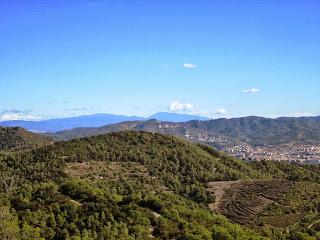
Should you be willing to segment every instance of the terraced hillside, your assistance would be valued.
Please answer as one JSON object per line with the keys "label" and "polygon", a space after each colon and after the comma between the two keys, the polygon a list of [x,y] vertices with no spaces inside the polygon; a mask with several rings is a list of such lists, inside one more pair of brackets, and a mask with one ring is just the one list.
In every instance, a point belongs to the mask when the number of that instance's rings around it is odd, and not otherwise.
{"label": "terraced hillside", "polygon": [[[276,180],[268,181],[262,181],[253,180],[249,181],[243,181],[231,182],[228,187],[223,189],[223,195],[220,200],[218,205],[215,206],[216,210],[226,216],[233,221],[242,224],[248,224],[253,222],[260,214],[263,210],[267,208],[270,204],[275,202],[279,200],[283,193],[287,192],[292,187],[292,183],[288,181],[274,181]],[[212,190],[213,183],[209,183],[209,188],[210,186]],[[217,191],[213,191],[214,194]]]}
{"label": "terraced hillside", "polygon": [[[269,225],[258,228],[252,227],[254,223],[270,216],[269,208],[286,199],[287,194],[297,195],[299,191],[292,191],[291,181],[295,185],[301,183],[320,182],[320,168],[273,162],[246,163],[218,152],[208,146],[194,144],[172,136],[144,132],[126,131],[93,137],[60,142],[41,148],[0,156],[1,173],[0,178],[0,210],[3,216],[2,221],[11,228],[0,228],[0,234],[15,234],[18,239],[151,239],[258,239],[302,239],[296,237],[302,235],[314,240],[318,236],[316,231],[308,231],[301,218],[291,222],[289,226],[279,228]],[[208,191],[208,182],[231,182],[236,184],[226,187],[222,195],[215,191]],[[310,205],[309,213],[317,214],[318,199],[314,198],[314,204]],[[227,216],[229,220],[220,214],[210,210],[208,205],[212,205],[216,200],[218,212]],[[308,222],[311,230],[317,229],[316,217]],[[298,206],[304,206],[306,202],[302,198]],[[305,196],[312,191],[306,190]]]}
{"label": "terraced hillside", "polygon": [[313,233],[320,232],[320,184],[312,182],[295,182],[290,188],[290,189],[280,196],[280,198],[275,202],[271,204],[263,210],[257,219],[256,224],[266,224],[271,225],[277,227],[286,227],[294,224],[298,222],[303,229],[307,232]]}

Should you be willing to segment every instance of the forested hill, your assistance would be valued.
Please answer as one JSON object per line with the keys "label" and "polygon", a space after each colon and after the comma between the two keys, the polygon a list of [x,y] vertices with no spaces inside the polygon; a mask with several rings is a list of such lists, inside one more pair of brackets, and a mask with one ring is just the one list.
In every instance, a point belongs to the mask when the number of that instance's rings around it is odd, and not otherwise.
{"label": "forested hill", "polygon": [[[208,146],[194,144],[172,136],[134,131],[124,131],[115,133],[57,143],[38,149],[0,155],[0,236],[14,236],[10,239],[153,239],[278,239],[316,239],[319,197],[320,168],[274,162],[257,162],[249,164],[216,151]],[[299,215],[282,227],[277,222],[269,224],[269,219],[273,219],[278,216],[270,216],[270,212],[262,212],[267,206],[276,201],[290,202],[285,198],[300,199],[291,206],[274,205],[279,208],[271,213],[286,219],[288,211],[298,211]],[[208,189],[208,183],[225,183],[238,184],[235,193],[232,187],[230,194],[239,194],[227,199],[239,200],[239,202],[224,202],[219,193]],[[221,208],[211,212],[207,206],[216,201],[221,201]],[[301,187],[306,193],[299,198],[296,194]],[[216,212],[224,214],[231,219],[228,220]],[[234,216],[243,216],[237,220]],[[264,220],[267,216],[268,226]],[[253,228],[251,224],[259,226]],[[300,184],[298,189],[295,184]],[[308,215],[308,219],[303,218]]]}
{"label": "forested hill", "polygon": [[188,124],[195,128],[203,129],[208,132],[224,135],[250,144],[263,145],[280,144],[294,142],[306,143],[309,142],[320,142],[320,117],[306,117],[294,118],[284,117],[275,119],[259,117],[243,117],[245,118],[223,119],[219,119],[205,122],[193,121]]}
{"label": "forested hill", "polygon": [[45,137],[25,130],[22,128],[16,127],[10,128],[0,127],[0,151],[11,150],[26,149],[30,148],[39,147],[52,143],[52,141]]}
{"label": "forested hill", "polygon": [[131,130],[156,132],[170,134],[183,137],[187,134],[193,136],[203,135],[204,136],[224,136],[233,141],[239,141],[253,145],[270,145],[292,143],[320,143],[320,117],[283,118],[274,119],[258,117],[242,117],[244,118],[220,119],[205,121],[193,121],[177,123],[167,122],[162,122],[155,120],[125,122],[106,126],[98,128],[78,128],[71,130],[56,133],[50,136],[58,140],[66,140],[81,137],[98,135],[114,131],[127,130]]}
{"label": "forested hill", "polygon": [[[199,144],[195,144],[170,135],[165,135],[140,131],[121,131],[107,134],[79,139],[75,139],[65,142],[59,142],[31,152],[23,153],[21,157],[23,161],[36,161],[40,160],[47,164],[47,159],[51,163],[57,163],[57,161],[62,163],[88,161],[93,160],[120,161],[126,161],[137,162],[146,166],[153,175],[158,177],[162,177],[164,171],[167,175],[173,174],[174,178],[167,177],[172,180],[180,179],[184,183],[191,181],[205,182],[216,180],[227,180],[267,178],[279,178],[277,177],[291,178],[290,171],[286,172],[292,168],[296,168],[300,169],[301,176],[314,177],[315,182],[319,180],[310,170],[306,172],[306,168],[298,165],[273,162],[261,162],[247,163],[234,157],[230,157],[208,146]],[[255,167],[263,163],[267,167],[276,166],[274,169],[268,168],[261,171]],[[46,179],[51,177],[42,172],[40,180]],[[282,173],[282,166],[285,166],[286,171]],[[52,173],[48,170],[48,174]],[[181,189],[178,185],[177,189]]]}

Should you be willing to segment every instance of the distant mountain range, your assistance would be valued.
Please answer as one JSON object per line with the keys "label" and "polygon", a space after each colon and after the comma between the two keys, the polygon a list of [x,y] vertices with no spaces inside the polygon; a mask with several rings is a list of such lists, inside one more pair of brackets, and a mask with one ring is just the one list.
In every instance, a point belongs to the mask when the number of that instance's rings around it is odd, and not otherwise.
{"label": "distant mountain range", "polygon": [[294,118],[284,117],[275,119],[251,116],[247,117],[227,119],[223,118],[214,120],[199,116],[163,112],[157,113],[149,117],[129,116],[106,114],[99,114],[40,121],[12,121],[0,122],[0,126],[21,127],[34,132],[47,132],[49,136],[56,140],[67,140],[75,138],[86,137],[124,130],[133,130],[163,133],[183,137],[189,140],[207,142],[217,142],[220,144],[214,146],[218,147],[225,142],[231,142],[236,143],[230,145],[237,145],[237,143],[244,143],[253,146],[266,146],[293,143],[298,143],[302,144],[311,143],[320,143],[320,116],[316,117],[306,117]]}
{"label": "distant mountain range", "polygon": [[128,121],[116,124],[113,124],[97,128],[78,128],[66,131],[58,132],[50,136],[57,140],[68,140],[74,138],[86,137],[124,130],[131,130],[155,132],[183,137],[195,141],[211,141],[211,139],[220,139],[219,142],[229,141],[246,143],[252,146],[275,145],[297,142],[298,143],[320,143],[320,117],[309,117],[291,118],[285,117],[274,119],[250,116],[241,118],[208,120],[206,121],[195,120],[184,122],[177,122],[159,121],[154,119],[145,121]]}
{"label": "distant mountain range", "polygon": [[0,126],[11,127],[21,127],[34,132],[54,132],[72,129],[82,127],[100,127],[105,125],[114,124],[126,121],[139,121],[152,119],[156,119],[161,121],[178,122],[184,122],[192,120],[209,120],[209,118],[193,115],[172,113],[166,112],[161,112],[153,115],[149,117],[129,116],[109,114],[100,114],[88,115],[66,118],[62,118],[52,119],[40,121],[6,121],[0,122]]}

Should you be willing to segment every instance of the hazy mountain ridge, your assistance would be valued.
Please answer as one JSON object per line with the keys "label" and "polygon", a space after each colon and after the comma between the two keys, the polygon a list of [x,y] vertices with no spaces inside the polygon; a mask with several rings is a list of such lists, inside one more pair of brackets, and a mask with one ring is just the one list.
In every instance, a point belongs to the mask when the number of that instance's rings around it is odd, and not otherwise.
{"label": "hazy mountain ridge", "polygon": [[22,127],[30,131],[39,132],[53,132],[65,130],[80,127],[99,127],[103,125],[110,124],[118,123],[124,121],[143,120],[144,118],[136,116],[128,116],[108,114],[93,114],[95,115],[76,116],[78,117],[62,118],[52,119],[40,121],[8,121],[0,122],[0,126],[11,126],[9,127],[17,126]]}
{"label": "hazy mountain ridge", "polygon": [[103,113],[99,114],[87,115],[74,117],[53,119],[38,121],[6,121],[0,122],[0,126],[13,127],[21,127],[34,132],[54,132],[72,129],[82,127],[100,127],[105,125],[114,124],[126,121],[131,121],[155,119],[173,122],[183,122],[197,119],[202,120],[208,120],[209,118],[194,115],[160,112],[148,117],[131,116],[108,114]]}
{"label": "hazy mountain ridge", "polygon": [[140,130],[174,135],[184,137],[188,135],[195,138],[199,135],[208,136],[225,137],[234,141],[239,141],[253,145],[275,145],[295,142],[304,143],[310,143],[315,142],[320,143],[320,117],[283,118],[272,119],[268,118],[250,116],[250,117],[227,119],[220,119],[204,121],[195,120],[186,122],[180,122],[176,123],[170,122],[163,122],[155,120],[142,121],[124,122],[117,124],[109,125],[98,128],[79,128],[67,131],[58,132],[52,135],[56,139],[66,140],[76,138],[97,135],[115,131],[126,130]]}

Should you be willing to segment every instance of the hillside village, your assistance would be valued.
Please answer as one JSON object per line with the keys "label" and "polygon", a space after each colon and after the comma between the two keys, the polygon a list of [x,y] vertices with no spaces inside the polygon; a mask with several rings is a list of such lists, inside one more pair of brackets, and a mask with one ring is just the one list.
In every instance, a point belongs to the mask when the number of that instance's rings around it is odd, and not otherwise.
{"label": "hillside village", "polygon": [[[202,134],[194,135],[190,133],[187,129],[184,136],[187,140],[205,143],[211,145],[228,154],[239,158],[244,160],[251,161],[271,160],[282,161],[295,162],[309,164],[320,164],[320,144],[314,143],[316,144],[285,144],[277,146],[252,146],[249,144],[238,141],[232,140],[224,136],[211,136],[206,134]],[[169,127],[167,124],[165,127]]]}

